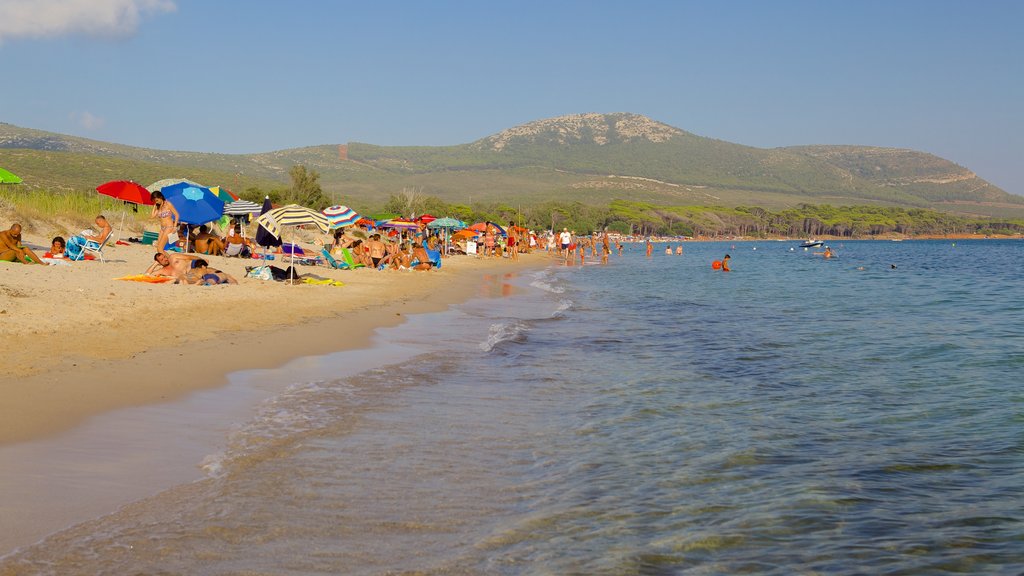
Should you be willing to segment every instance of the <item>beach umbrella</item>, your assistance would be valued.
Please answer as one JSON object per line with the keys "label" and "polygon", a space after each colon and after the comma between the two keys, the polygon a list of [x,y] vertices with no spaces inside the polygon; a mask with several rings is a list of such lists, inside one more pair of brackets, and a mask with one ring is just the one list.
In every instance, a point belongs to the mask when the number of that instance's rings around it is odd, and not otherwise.
{"label": "beach umbrella", "polygon": [[432,222],[437,218],[429,214],[423,214],[415,219],[416,222],[421,222],[429,225]]}
{"label": "beach umbrella", "polygon": [[435,219],[427,224],[428,228],[435,229],[440,229],[443,231],[444,239],[444,246],[445,254],[448,253],[452,230],[460,229],[466,227],[465,223],[455,218],[445,217],[446,218]]}
{"label": "beach umbrella", "polygon": [[209,189],[219,198],[226,204],[239,200],[239,197],[228,190],[219,186],[214,186]]}
{"label": "beach umbrella", "polygon": [[173,204],[178,212],[180,221],[185,223],[194,225],[203,224],[220,219],[224,211],[224,202],[209,189],[184,182],[163,187],[161,191],[165,198]]}
{"label": "beach umbrella", "polygon": [[322,213],[315,210],[294,204],[289,204],[269,211],[260,215],[257,219],[258,223],[274,236],[280,237],[281,229],[286,226],[315,226],[325,233],[330,229],[327,217]]}
{"label": "beach umbrella", "polygon": [[443,229],[459,229],[467,227],[465,223],[455,218],[446,217],[444,218],[436,219],[427,224],[428,228]]}
{"label": "beach umbrella", "polygon": [[165,187],[181,183],[185,183],[194,186],[201,187],[201,185],[190,180],[177,178],[171,178],[169,179],[165,179],[159,180],[145,187],[150,193],[162,190]]}
{"label": "beach umbrella", "polygon": [[332,206],[323,210],[323,214],[328,218],[329,225],[332,230],[353,225],[362,218],[353,209],[338,204],[337,206]]}
{"label": "beach umbrella", "polygon": [[[153,205],[150,193],[147,189],[140,185],[131,181],[120,180],[108,182],[96,187],[97,192],[103,195],[109,196],[118,200],[136,205]],[[122,210],[122,217],[118,232],[117,241],[120,241],[126,215],[126,210]]]}
{"label": "beach umbrella", "polygon": [[469,239],[474,238],[480,235],[481,233],[475,230],[468,228],[455,232],[452,236],[453,239]]}
{"label": "beach umbrella", "polygon": [[[257,229],[255,239],[257,243],[265,248],[268,248],[280,246],[282,242],[279,236],[271,233],[271,232],[261,225]],[[272,210],[272,204],[268,195],[264,200],[260,214],[263,215]]]}
{"label": "beach umbrella", "polygon": [[378,228],[390,228],[397,229],[418,230],[419,226],[416,222],[403,219],[392,219],[390,220],[376,223]]}
{"label": "beach umbrella", "polygon": [[95,188],[99,193],[126,202],[134,204],[153,205],[149,190],[137,183],[130,181],[118,180],[120,181],[113,181],[102,184]]}
{"label": "beach umbrella", "polygon": [[14,174],[0,167],[0,184],[18,184],[22,183],[22,179]]}
{"label": "beach umbrella", "polygon": [[257,214],[261,213],[261,207],[260,205],[250,201],[239,199],[225,205],[224,214],[231,216],[241,216],[251,214]]}
{"label": "beach umbrella", "polygon": [[[327,217],[322,213],[315,210],[294,204],[283,206],[261,214],[256,221],[269,233],[280,238],[282,229],[287,226],[314,226],[324,233],[329,231],[329,223]],[[294,250],[291,250],[292,262],[291,270],[294,271]]]}

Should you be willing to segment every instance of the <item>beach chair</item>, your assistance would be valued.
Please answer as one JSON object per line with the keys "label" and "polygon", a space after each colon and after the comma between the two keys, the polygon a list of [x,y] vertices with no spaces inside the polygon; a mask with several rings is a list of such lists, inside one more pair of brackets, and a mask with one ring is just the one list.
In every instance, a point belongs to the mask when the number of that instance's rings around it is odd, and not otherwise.
{"label": "beach chair", "polygon": [[334,269],[349,270],[366,266],[360,263],[356,263],[349,249],[345,248],[342,249],[342,261],[340,262],[330,254],[330,253],[326,248],[322,248],[321,254],[329,265]]}
{"label": "beach chair", "polygon": [[[88,253],[98,258],[103,263],[105,263],[103,252],[104,247],[108,244],[110,239],[113,235],[112,232],[105,237],[103,241],[98,243],[87,239],[83,244],[79,244],[81,250],[74,254],[69,251],[69,260],[77,261],[84,260]],[[71,240],[81,239],[81,237],[73,237]]]}

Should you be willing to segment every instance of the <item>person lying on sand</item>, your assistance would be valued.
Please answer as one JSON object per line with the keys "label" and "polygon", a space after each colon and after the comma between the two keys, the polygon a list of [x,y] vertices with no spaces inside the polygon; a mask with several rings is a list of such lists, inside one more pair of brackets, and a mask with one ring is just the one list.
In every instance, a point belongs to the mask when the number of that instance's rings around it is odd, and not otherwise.
{"label": "person lying on sand", "polygon": [[172,277],[178,280],[184,279],[185,275],[192,267],[192,262],[201,259],[197,256],[185,254],[158,252],[153,256],[154,262],[145,272],[145,274],[155,276],[165,276]]}
{"label": "person lying on sand", "polygon": [[45,262],[30,249],[26,247],[22,244],[22,226],[18,223],[14,223],[9,230],[0,232],[0,261],[5,261],[12,262],[16,261],[28,264],[40,264],[45,265]]}
{"label": "person lying on sand", "polygon": [[230,275],[219,270],[211,268],[205,260],[201,259],[192,260],[192,266],[184,275],[183,282],[187,284],[203,285],[234,284],[238,283],[236,279]]}

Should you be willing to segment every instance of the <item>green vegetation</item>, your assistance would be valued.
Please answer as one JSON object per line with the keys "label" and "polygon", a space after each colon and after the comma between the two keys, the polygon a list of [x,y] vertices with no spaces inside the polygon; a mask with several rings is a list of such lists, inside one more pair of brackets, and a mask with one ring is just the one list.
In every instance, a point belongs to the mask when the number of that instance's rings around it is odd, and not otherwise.
{"label": "green vegetation", "polygon": [[[804,228],[781,224],[806,206],[854,206],[858,215],[809,214],[808,228],[860,235],[879,229],[924,231],[932,227],[919,216],[881,218],[867,210],[869,205],[888,215],[890,207],[914,214],[946,211],[969,223],[992,220],[991,229],[1011,230],[1024,215],[1024,197],[1006,193],[961,166],[929,154],[910,150],[855,146],[813,146],[760,149],[694,135],[636,115],[612,114],[550,119],[524,125],[468,144],[434,147],[385,147],[368,144],[324,145],[255,154],[214,154],[150,150],[21,128],[0,123],[0,165],[20,175],[30,190],[91,192],[97,185],[112,179],[131,179],[144,184],[166,177],[183,177],[209,185],[221,185],[257,203],[266,195],[278,202],[294,202],[318,207],[343,203],[365,214],[384,209],[406,213],[441,212],[464,219],[506,220],[512,216],[548,226],[574,222],[580,230],[598,226],[682,234],[718,233],[727,230],[758,234],[793,233]],[[757,209],[772,213],[774,220],[762,221]]]}

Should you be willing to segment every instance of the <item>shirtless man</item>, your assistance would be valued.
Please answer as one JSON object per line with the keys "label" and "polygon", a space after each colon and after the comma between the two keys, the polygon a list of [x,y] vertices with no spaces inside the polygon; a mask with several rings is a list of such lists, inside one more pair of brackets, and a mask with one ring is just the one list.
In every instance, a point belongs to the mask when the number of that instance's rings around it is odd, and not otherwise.
{"label": "shirtless man", "polygon": [[165,276],[172,277],[178,280],[184,280],[187,272],[191,269],[193,261],[201,259],[199,256],[184,254],[161,252],[157,252],[154,256],[154,263],[145,272],[145,274],[155,276]]}
{"label": "shirtless man", "polygon": [[194,236],[193,245],[195,252],[208,255],[223,255],[226,248],[225,242],[220,238],[209,232],[209,228],[204,224],[200,229],[199,233]]}
{"label": "shirtless man", "polygon": [[367,252],[373,267],[376,268],[380,265],[387,253],[387,247],[380,239],[380,235],[375,233],[367,244]]}
{"label": "shirtless man", "polygon": [[433,266],[429,256],[424,248],[420,245],[414,245],[413,250],[413,260],[418,263],[412,269],[419,270],[430,270]]}
{"label": "shirtless man", "polygon": [[9,230],[0,232],[0,261],[5,261],[12,262],[16,260],[22,263],[29,263],[46,265],[46,263],[33,252],[22,244],[22,226],[18,223],[14,223]]}

